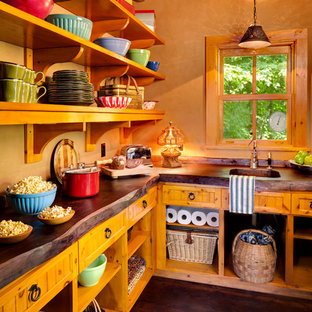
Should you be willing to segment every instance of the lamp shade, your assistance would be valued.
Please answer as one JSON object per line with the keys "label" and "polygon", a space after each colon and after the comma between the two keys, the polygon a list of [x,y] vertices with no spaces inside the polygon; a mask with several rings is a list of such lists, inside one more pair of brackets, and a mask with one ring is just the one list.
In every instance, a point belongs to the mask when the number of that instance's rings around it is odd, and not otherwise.
{"label": "lamp shade", "polygon": [[177,146],[182,146],[184,142],[184,137],[181,133],[180,130],[172,126],[172,122],[169,122],[169,126],[164,129],[160,135],[157,140],[157,143],[162,146],[166,145]]}
{"label": "lamp shade", "polygon": [[249,26],[246,32],[242,38],[239,44],[238,44],[240,47],[254,49],[267,47],[271,45],[271,43],[262,28],[262,26],[256,25],[251,25],[253,26]]}

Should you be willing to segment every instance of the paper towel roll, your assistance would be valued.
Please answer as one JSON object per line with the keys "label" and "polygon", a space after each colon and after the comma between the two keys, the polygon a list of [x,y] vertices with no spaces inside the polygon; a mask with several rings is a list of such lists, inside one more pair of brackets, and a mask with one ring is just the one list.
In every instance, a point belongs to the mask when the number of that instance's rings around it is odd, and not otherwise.
{"label": "paper towel roll", "polygon": [[207,221],[207,217],[205,213],[201,211],[194,211],[192,214],[192,222],[194,225],[201,226],[205,225]]}
{"label": "paper towel roll", "polygon": [[190,224],[192,219],[191,217],[191,213],[189,211],[182,209],[178,211],[178,220],[177,218],[178,223],[185,225]]}
{"label": "paper towel roll", "polygon": [[209,212],[207,215],[207,224],[210,226],[215,227],[219,226],[219,216],[218,212]]}
{"label": "paper towel roll", "polygon": [[172,208],[167,208],[166,211],[166,221],[169,223],[175,223],[177,220],[178,214],[176,210]]}

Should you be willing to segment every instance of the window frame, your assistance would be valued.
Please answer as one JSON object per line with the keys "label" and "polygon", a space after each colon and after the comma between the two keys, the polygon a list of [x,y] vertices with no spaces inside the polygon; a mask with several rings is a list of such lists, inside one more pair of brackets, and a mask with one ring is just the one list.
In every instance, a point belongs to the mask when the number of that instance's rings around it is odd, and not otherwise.
{"label": "window frame", "polygon": [[[290,103],[288,103],[287,118],[287,140],[284,141],[280,140],[259,140],[258,149],[261,158],[266,158],[266,153],[274,151],[274,155],[275,159],[290,159],[296,151],[303,149],[307,149],[307,121],[308,101],[307,64],[308,60],[307,49],[307,29],[295,29],[282,31],[266,32],[272,44],[270,48],[265,48],[257,51],[257,54],[273,54],[268,52],[272,47],[278,51],[281,46],[288,46],[290,49],[291,58],[288,62],[290,65],[288,76],[286,96],[290,92]],[[206,144],[205,149],[209,157],[236,158],[245,158],[251,156],[248,147],[249,140],[223,140],[223,100],[229,95],[223,95],[223,75],[222,56],[226,51],[234,49],[247,55],[252,55],[253,50],[241,49],[238,45],[241,35],[225,35],[223,36],[216,36],[206,37]],[[265,99],[265,94],[261,96]]]}

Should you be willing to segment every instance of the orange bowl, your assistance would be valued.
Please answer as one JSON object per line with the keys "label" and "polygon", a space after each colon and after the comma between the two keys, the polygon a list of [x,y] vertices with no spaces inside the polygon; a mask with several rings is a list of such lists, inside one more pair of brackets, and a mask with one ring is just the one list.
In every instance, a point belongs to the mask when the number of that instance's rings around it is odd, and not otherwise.
{"label": "orange bowl", "polygon": [[15,235],[11,236],[0,236],[0,244],[10,244],[17,243],[26,239],[31,233],[33,229],[33,227],[29,225],[28,226],[28,230],[20,234]]}
{"label": "orange bowl", "polygon": [[69,214],[63,217],[55,218],[42,218],[37,215],[37,218],[42,222],[48,225],[57,225],[62,224],[68,221],[74,216],[75,212],[76,211],[72,210],[71,209],[70,214]]}

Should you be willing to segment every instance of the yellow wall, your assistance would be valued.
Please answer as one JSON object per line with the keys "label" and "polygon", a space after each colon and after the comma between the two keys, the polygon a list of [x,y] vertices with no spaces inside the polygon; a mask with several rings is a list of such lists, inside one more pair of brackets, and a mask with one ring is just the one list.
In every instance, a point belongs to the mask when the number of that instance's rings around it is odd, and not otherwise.
{"label": "yellow wall", "polygon": [[[183,131],[186,138],[183,155],[202,156],[208,156],[203,148],[205,143],[205,81],[204,77],[205,69],[205,36],[221,35],[233,33],[244,33],[253,20],[253,0],[247,0],[175,0],[165,1],[148,0],[135,4],[137,9],[154,9],[156,13],[156,32],[166,40],[166,45],[151,47],[151,59],[160,61],[159,72],[167,76],[164,82],[158,82],[146,88],[147,98],[159,100],[157,108],[166,111],[165,119],[154,127],[138,131],[134,135],[135,143],[148,143],[152,146],[154,153],[159,153],[159,147],[156,143],[157,137],[170,120]],[[308,28],[310,42],[312,37],[312,0],[257,0],[257,21],[267,31],[300,28]],[[312,47],[310,43],[309,50],[309,78],[311,73]]]}
{"label": "yellow wall", "polygon": [[[134,2],[137,9],[156,9],[157,33],[166,40],[166,45],[151,47],[151,60],[160,60],[159,72],[167,76],[165,81],[155,83],[146,88],[146,99],[160,100],[156,108],[166,111],[165,119],[154,126],[150,126],[134,133],[134,143],[142,143],[151,145],[155,154],[160,151],[156,143],[157,137],[170,120],[184,132],[186,139],[183,155],[206,155],[203,149],[205,141],[204,135],[205,129],[205,87],[204,83],[205,61],[205,36],[233,33],[243,33],[252,21],[253,0],[161,0],[147,0],[143,2]],[[61,138],[68,138],[74,141],[80,154],[81,161],[89,162],[100,158],[100,147],[98,143],[95,152],[84,153],[84,134],[80,132],[73,132],[57,137],[45,148],[42,161],[31,164],[24,164],[24,143],[23,126],[0,126],[0,145],[2,150],[0,154],[0,192],[4,190],[7,185],[11,184],[28,175],[42,175],[45,179],[50,176],[50,159],[53,148]],[[310,40],[312,35],[312,0],[257,0],[258,22],[263,26],[265,31],[298,28],[308,28]],[[23,49],[15,46],[0,42],[0,60],[24,64]],[[119,148],[119,130],[111,130],[98,141],[107,143],[107,156],[112,157]],[[60,68],[72,69],[81,69],[76,64],[53,65],[48,74]],[[309,59],[311,68],[312,46],[309,46]],[[54,12],[64,11],[55,8]]]}

